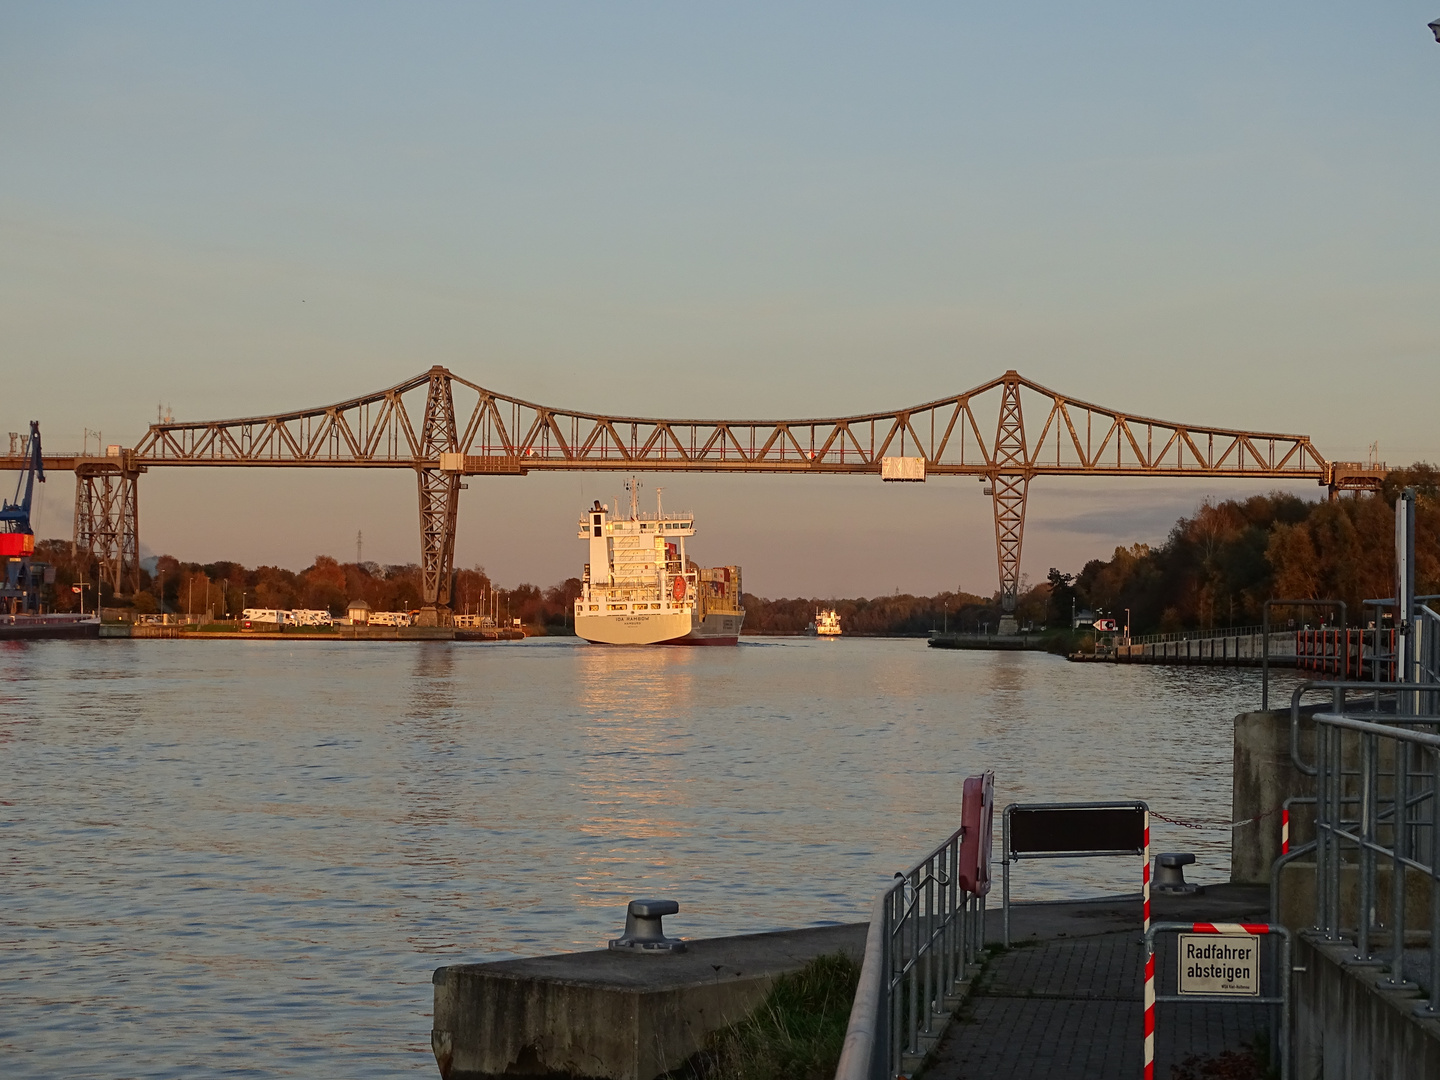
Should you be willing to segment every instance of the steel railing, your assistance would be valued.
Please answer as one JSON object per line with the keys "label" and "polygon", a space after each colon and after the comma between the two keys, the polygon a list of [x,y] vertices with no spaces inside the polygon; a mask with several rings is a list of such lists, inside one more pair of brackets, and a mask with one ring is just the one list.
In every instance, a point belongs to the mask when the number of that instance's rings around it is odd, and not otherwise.
{"label": "steel railing", "polygon": [[[1328,690],[1334,695],[1330,710],[1315,713],[1315,752],[1313,764],[1302,760],[1292,723],[1292,756],[1298,768],[1315,776],[1315,842],[1285,856],[1283,862],[1314,849],[1316,867],[1315,928],[1327,942],[1354,941],[1353,964],[1386,968],[1379,985],[1392,989],[1416,989],[1406,975],[1407,879],[1419,874],[1429,879],[1428,939],[1430,980],[1427,999],[1415,1012],[1430,1018],[1440,1017],[1440,720],[1435,711],[1436,683],[1428,683],[1310,684],[1296,690],[1295,702],[1305,689]],[[1390,877],[1389,911],[1381,911],[1377,878],[1381,865],[1388,865]],[[1354,913],[1347,917],[1341,878],[1354,875]],[[1381,956],[1375,947],[1377,937],[1388,937],[1388,956]],[[1426,707],[1424,713],[1411,711],[1416,703]],[[1363,695],[1358,702],[1347,696],[1358,691]]]}
{"label": "steel railing", "polygon": [[964,984],[983,947],[984,898],[965,891],[960,884],[960,849],[963,826],[904,873],[896,873],[894,882],[874,901],[861,975],[835,1080],[891,1080],[908,1077],[938,1040],[962,996]]}
{"label": "steel railing", "polygon": [[1264,627],[1256,625],[1225,627],[1214,627],[1198,630],[1179,631],[1132,636],[1127,643],[1133,645],[1204,640],[1228,637],[1247,637],[1260,635]]}

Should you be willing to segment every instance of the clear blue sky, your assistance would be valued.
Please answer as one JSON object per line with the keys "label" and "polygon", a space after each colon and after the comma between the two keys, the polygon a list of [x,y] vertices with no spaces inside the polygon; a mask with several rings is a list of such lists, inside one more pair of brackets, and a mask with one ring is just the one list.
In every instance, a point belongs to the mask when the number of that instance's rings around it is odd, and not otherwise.
{"label": "clear blue sky", "polygon": [[[502,392],[575,408],[661,415],[817,415],[896,407],[968,388],[1010,367],[1078,397],[1187,422],[1308,432],[1329,458],[1360,458],[1374,439],[1391,463],[1438,457],[1432,404],[1440,398],[1440,48],[1425,29],[1440,3],[1087,4],[738,5],[1,3],[0,20],[0,428],[39,418],[53,448],[78,446],[83,427],[132,444],[164,401],[184,420],[323,404],[388,385],[437,363]],[[755,592],[842,595],[995,586],[990,504],[969,481],[883,489],[879,482],[668,477],[666,501],[698,512],[702,560],[742,563]],[[348,555],[363,528],[368,559],[414,561],[419,543],[412,477],[232,471],[145,476],[141,536],[149,550],[303,567],[317,551]],[[582,502],[619,484],[580,475],[470,482],[457,554],[509,583],[575,574],[585,555],[572,530]],[[1054,481],[1034,485],[1024,567],[1034,578],[1136,539],[1156,540],[1201,498],[1255,488]],[[63,476],[47,486],[42,532],[68,536],[71,486]]]}

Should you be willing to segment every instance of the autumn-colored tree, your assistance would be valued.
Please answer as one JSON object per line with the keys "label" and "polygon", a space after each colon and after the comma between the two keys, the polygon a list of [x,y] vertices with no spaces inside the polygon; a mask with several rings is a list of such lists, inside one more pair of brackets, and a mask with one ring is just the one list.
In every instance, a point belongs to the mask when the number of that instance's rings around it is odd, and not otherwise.
{"label": "autumn-colored tree", "polygon": [[1359,620],[1364,599],[1393,595],[1394,501],[1407,486],[1417,491],[1416,542],[1417,583],[1420,593],[1440,591],[1440,472],[1427,464],[1394,471],[1379,494],[1348,494],[1334,500],[1309,502],[1281,492],[1242,500],[1202,504],[1194,516],[1177,522],[1166,543],[1152,550],[1118,549],[1110,560],[1089,562],[1073,583],[1077,597],[1116,612],[1130,607],[1136,632],[1259,623],[1267,599],[1338,599],[1346,601],[1350,617]]}
{"label": "autumn-colored tree", "polygon": [[1273,579],[1273,592],[1277,596],[1289,599],[1319,599],[1319,578],[1316,551],[1307,525],[1303,522],[1293,525],[1278,524],[1272,532],[1267,551],[1267,558],[1276,570]]}

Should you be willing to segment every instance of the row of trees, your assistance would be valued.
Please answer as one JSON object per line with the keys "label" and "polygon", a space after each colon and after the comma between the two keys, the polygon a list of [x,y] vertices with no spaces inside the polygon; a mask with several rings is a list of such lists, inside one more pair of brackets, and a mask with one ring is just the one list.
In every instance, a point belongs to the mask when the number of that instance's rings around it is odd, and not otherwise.
{"label": "row of trees", "polygon": [[[101,606],[128,607],[142,613],[160,612],[206,616],[220,620],[236,618],[244,608],[327,610],[341,616],[351,600],[364,600],[376,611],[415,611],[422,603],[421,569],[417,564],[380,565],[372,562],[342,564],[330,556],[319,555],[312,565],[298,572],[272,566],[249,568],[234,562],[195,563],[162,556],[156,560],[154,573],[142,569],[140,591],[133,596],[115,597],[108,583],[102,584]],[[456,571],[451,604],[458,613],[493,614],[501,618],[519,618],[530,627],[564,627],[581,584],[576,577],[546,589],[525,583],[513,589],[496,588],[482,567]],[[45,606],[52,611],[74,611],[95,606],[93,584],[78,595],[71,587],[78,582],[94,583],[97,578],[97,562],[84,553],[74,554],[68,541],[47,540],[37,543],[36,558],[56,567],[56,583],[46,589]]]}
{"label": "row of trees", "polygon": [[1349,495],[1331,501],[1308,502],[1282,492],[1202,505],[1193,516],[1179,520],[1163,545],[1118,547],[1110,560],[1092,560],[1076,575],[1050,570],[1048,620],[1053,627],[1067,624],[1073,604],[1115,614],[1129,608],[1134,633],[1259,623],[1267,599],[1341,599],[1358,621],[1363,599],[1394,595],[1394,502],[1407,486],[1417,490],[1416,555],[1418,588],[1422,594],[1440,592],[1440,471],[1431,465],[1419,464],[1391,473],[1381,493]]}

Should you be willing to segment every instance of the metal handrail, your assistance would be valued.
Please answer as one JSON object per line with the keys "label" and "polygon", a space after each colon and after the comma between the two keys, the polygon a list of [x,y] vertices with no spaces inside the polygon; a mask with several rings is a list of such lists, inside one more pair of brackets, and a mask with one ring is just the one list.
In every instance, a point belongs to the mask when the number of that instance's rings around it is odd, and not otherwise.
{"label": "metal handrail", "polygon": [[892,1080],[909,1075],[906,1067],[918,1062],[939,1037],[957,1002],[957,994],[983,946],[984,898],[965,891],[959,883],[959,855],[963,826],[893,881],[874,901],[860,976],[835,1080]]}
{"label": "metal handrail", "polygon": [[[1379,982],[1384,989],[1415,989],[1415,984],[1405,979],[1406,872],[1413,869],[1431,877],[1429,1000],[1414,1010],[1421,1016],[1440,1019],[1440,732],[1416,731],[1407,725],[1420,724],[1440,728],[1440,718],[1412,716],[1388,718],[1385,724],[1344,714],[1342,692],[1337,691],[1337,711],[1316,713],[1316,928],[1330,942],[1345,940],[1353,929],[1356,947],[1353,963],[1383,965],[1389,972]],[[1371,953],[1371,938],[1376,896],[1376,868],[1380,858],[1389,859],[1391,875],[1390,952],[1388,962]],[[1354,851],[1358,865],[1357,926],[1341,927],[1340,883],[1342,847]],[[1388,743],[1395,763],[1386,792],[1380,783],[1381,747]],[[1350,743],[1358,751],[1359,769],[1344,770],[1348,734],[1357,737]],[[1390,684],[1391,689],[1407,693],[1434,690],[1434,684]],[[1419,832],[1429,829],[1429,859],[1421,851]],[[1347,793],[1346,778],[1358,778],[1358,796]],[[1381,842],[1380,825],[1388,824],[1389,844]],[[1358,817],[1346,817],[1345,808],[1358,803]],[[1419,755],[1423,763],[1411,763]]]}
{"label": "metal handrail", "polygon": [[[861,972],[836,1072],[836,1080],[870,1080],[878,1075],[883,1076],[883,1067],[888,1058],[888,1008],[883,1008],[885,985],[885,908],[889,890],[875,898],[868,930]],[[887,1051],[883,1059],[877,1053],[882,1047]]]}

